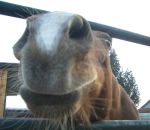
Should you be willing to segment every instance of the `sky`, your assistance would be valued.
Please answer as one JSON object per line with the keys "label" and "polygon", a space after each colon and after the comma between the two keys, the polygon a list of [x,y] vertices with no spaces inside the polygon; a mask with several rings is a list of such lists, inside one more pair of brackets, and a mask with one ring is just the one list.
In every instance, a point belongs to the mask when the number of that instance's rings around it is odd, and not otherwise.
{"label": "sky", "polygon": [[[99,23],[119,28],[127,30],[148,36],[150,36],[150,14],[149,16],[150,9],[149,4],[149,0],[81,0],[24,0],[2,0],[4,1],[32,7],[50,11],[62,11],[74,13],[81,15],[88,20]],[[141,101],[139,106],[141,106],[147,102],[150,98],[149,90],[150,84],[149,80],[150,78],[150,60],[148,60],[150,56],[150,47],[116,39],[113,39],[112,47],[116,50],[120,63],[124,70],[128,69],[132,71],[137,83],[139,88]],[[13,55],[12,51],[12,47],[17,41],[23,33],[26,26],[26,21],[21,19],[0,15],[0,33],[1,39],[0,46],[1,44],[0,53],[0,62],[18,62]],[[7,107],[12,107],[12,102],[14,107],[25,107],[20,98],[21,97],[9,97],[7,101]]]}

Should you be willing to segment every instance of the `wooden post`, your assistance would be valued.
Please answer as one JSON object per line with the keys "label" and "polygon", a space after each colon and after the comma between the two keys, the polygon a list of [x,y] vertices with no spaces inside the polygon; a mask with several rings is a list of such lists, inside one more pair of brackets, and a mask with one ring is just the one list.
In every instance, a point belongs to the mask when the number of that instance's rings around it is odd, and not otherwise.
{"label": "wooden post", "polygon": [[5,106],[6,93],[6,89],[7,77],[7,71],[3,70],[0,70],[0,117],[3,117],[4,116]]}

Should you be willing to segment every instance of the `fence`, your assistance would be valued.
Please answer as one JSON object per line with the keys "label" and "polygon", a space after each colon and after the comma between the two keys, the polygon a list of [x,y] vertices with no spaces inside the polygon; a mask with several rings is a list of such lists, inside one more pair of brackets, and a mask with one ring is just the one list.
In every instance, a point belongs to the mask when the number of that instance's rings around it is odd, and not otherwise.
{"label": "fence", "polygon": [[[10,73],[14,73],[10,70],[17,71],[18,65],[16,64],[12,64],[0,63],[0,117],[1,115],[0,122],[0,130],[27,130],[32,128],[32,126],[35,130],[33,123],[34,125],[38,125],[39,127],[38,129],[42,129],[43,125],[44,125],[48,122],[46,120],[31,118],[26,119],[24,118],[6,118],[5,115],[5,99],[6,95],[15,95],[19,92],[18,91],[19,88],[12,88],[11,82],[12,82],[10,78],[8,78]],[[124,40],[133,42],[144,45],[150,46],[150,37],[135,33],[116,28],[92,22],[89,21],[90,24],[93,30],[97,30],[106,32],[110,34],[113,38],[116,38]],[[119,121],[115,120],[117,121],[103,121],[96,123],[92,124],[92,130],[121,130],[142,130],[150,130],[150,121]],[[29,16],[34,14],[43,13],[48,12],[46,11],[32,8],[19,5],[12,4],[5,2],[0,1],[0,14],[16,17],[21,18],[25,18]],[[76,130],[80,130],[87,129],[81,125],[77,125],[75,128]],[[53,129],[53,127],[51,124],[51,129]],[[14,69],[9,69],[12,68]],[[37,124],[42,124],[40,125]]]}

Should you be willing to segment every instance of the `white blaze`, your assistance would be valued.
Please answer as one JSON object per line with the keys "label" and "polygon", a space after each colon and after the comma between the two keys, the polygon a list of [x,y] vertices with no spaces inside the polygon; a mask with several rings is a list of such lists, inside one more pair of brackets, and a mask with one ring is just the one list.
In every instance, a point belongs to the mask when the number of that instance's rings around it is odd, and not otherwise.
{"label": "white blaze", "polygon": [[36,33],[35,34],[35,40],[37,45],[40,50],[41,51],[45,53],[51,54],[51,55],[55,54],[59,45],[59,43],[61,39],[64,35],[63,33],[64,33],[65,28],[67,28],[69,27],[71,23],[70,19],[75,15],[73,14],[61,12],[52,12],[54,13],[49,13],[39,16],[33,24],[35,25],[31,25],[34,27]]}

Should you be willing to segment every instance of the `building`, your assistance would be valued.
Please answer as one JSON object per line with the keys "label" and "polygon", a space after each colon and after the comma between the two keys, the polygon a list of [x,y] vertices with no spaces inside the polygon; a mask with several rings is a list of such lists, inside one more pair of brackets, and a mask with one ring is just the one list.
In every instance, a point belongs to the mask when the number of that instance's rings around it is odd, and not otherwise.
{"label": "building", "polygon": [[140,119],[143,120],[150,120],[150,100],[148,100],[139,110]]}

